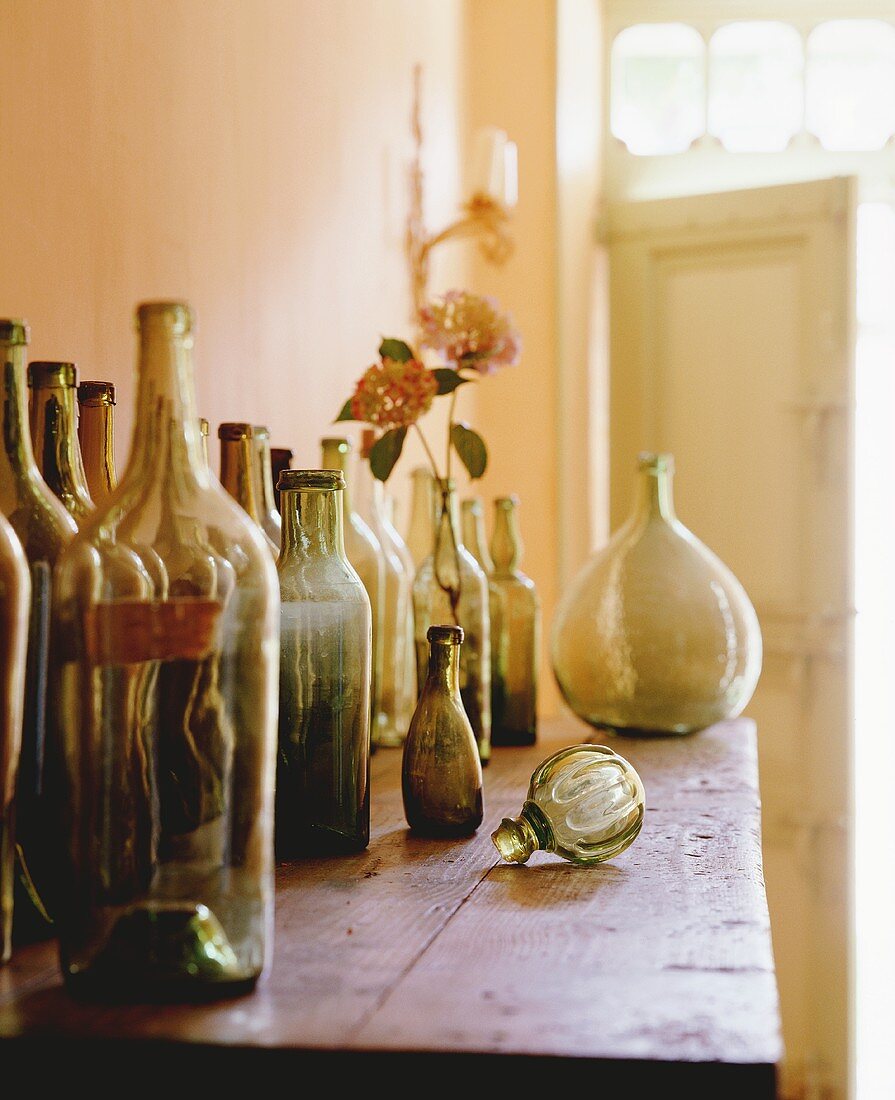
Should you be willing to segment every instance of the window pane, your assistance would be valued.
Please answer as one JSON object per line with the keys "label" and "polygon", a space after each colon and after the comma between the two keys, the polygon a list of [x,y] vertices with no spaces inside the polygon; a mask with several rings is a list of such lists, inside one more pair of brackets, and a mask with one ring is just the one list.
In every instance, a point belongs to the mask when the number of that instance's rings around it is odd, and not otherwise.
{"label": "window pane", "polygon": [[809,35],[807,57],[806,128],[817,136],[825,147],[832,150],[879,150],[895,131],[895,26],[879,20],[836,20],[821,24]]}
{"label": "window pane", "polygon": [[669,154],[684,151],[704,130],[705,47],[703,39],[694,28],[681,24],[640,24],[625,29],[615,39],[612,50],[612,85],[611,128],[614,135],[623,141],[631,152],[640,155]]}
{"label": "window pane", "polygon": [[737,151],[776,151],[785,149],[792,137],[801,130],[803,118],[803,48],[801,36],[793,26],[777,22],[752,21],[732,23],[722,27],[712,36],[709,48],[709,132],[721,140],[726,149]]}

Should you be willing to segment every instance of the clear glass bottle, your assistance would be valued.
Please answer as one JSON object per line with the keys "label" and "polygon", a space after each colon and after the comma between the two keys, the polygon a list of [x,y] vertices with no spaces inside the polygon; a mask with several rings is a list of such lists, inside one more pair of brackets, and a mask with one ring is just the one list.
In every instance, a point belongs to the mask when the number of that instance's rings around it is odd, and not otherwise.
{"label": "clear glass bottle", "polygon": [[575,713],[595,727],[628,734],[689,733],[740,713],[752,696],[761,668],[761,636],[756,614],[744,590],[728,568],[675,517],[672,495],[673,458],[666,454],[644,454],[639,457],[639,494],[633,513],[602,550],[593,555],[565,591],[554,618],[551,644],[553,669],[564,698]]}
{"label": "clear glass bottle", "polygon": [[30,600],[30,583],[27,560],[17,537],[8,521],[0,514],[0,966],[11,958],[12,946],[15,871],[15,791],[21,745]]}
{"label": "clear glass bottle", "polygon": [[271,456],[272,482],[275,488],[275,499],[278,512],[281,512],[280,497],[279,491],[276,487],[278,483],[280,473],[284,470],[290,469],[293,457],[293,450],[286,448],[271,448]]}
{"label": "clear glass bottle", "polygon": [[416,571],[431,553],[435,538],[436,504],[435,480],[432,472],[427,466],[418,466],[412,470],[412,492],[410,517],[405,541],[413,561]]}
{"label": "clear glass bottle", "polygon": [[113,420],[115,401],[115,388],[113,382],[89,380],[80,383],[77,388],[79,447],[89,496],[97,508],[105,503],[117,484],[114,459]]}
{"label": "clear glass bottle", "polygon": [[[438,483],[438,519],[434,548],[419,568],[413,585],[414,625],[418,683],[424,684],[428,674],[428,646],[427,633],[430,626],[453,622],[463,627],[465,640],[460,656],[460,692],[478,745],[481,762],[484,766],[490,758],[491,740],[490,618],[488,584],[484,573],[460,540],[459,512],[454,481],[441,479]],[[451,599],[446,589],[459,594],[456,610],[456,621]]]}
{"label": "clear glass bottle", "polygon": [[483,504],[478,496],[461,501],[461,511],[463,543],[478,563],[486,577],[488,584],[491,652],[491,694],[492,744],[498,743],[494,738],[494,723],[496,708],[500,703],[495,694],[502,685],[494,671],[506,667],[506,651],[508,639],[504,625],[504,610],[505,596],[503,590],[493,580],[494,565],[489,548],[485,529]]}
{"label": "clear glass bottle", "polygon": [[[114,496],[62,555],[57,566],[52,629],[59,693],[55,716],[62,747],[66,865],[58,917],[63,977],[75,994],[99,998],[188,1000],[237,994],[252,989],[269,955],[273,905],[273,826],[278,658],[278,599],[275,569],[263,534],[212,478],[202,455],[192,373],[192,313],[184,302],[149,302],[138,307],[139,355],[138,413],[128,465]],[[124,567],[115,550],[118,539],[153,549],[165,564],[167,598],[158,599],[146,569]],[[222,588],[217,559],[208,546],[212,529],[224,540],[234,566],[232,589]]]}
{"label": "clear glass bottle", "polygon": [[463,628],[449,625],[434,625],[426,632],[430,649],[427,677],[410,724],[402,759],[402,790],[405,815],[412,832],[430,836],[466,836],[475,832],[483,819],[482,770],[475,738],[459,690],[460,652],[463,641]]}
{"label": "clear glass bottle", "polygon": [[536,849],[551,852],[575,864],[592,865],[617,856],[635,840],[641,829],[645,811],[645,793],[640,777],[628,761],[605,746],[584,744],[564,748],[541,763],[533,773],[526,800],[518,819],[505,818],[492,835],[492,840],[501,856],[506,862],[525,863]]}
{"label": "clear glass bottle", "polygon": [[495,521],[491,546],[493,565],[491,581],[500,594],[500,639],[496,645],[492,643],[492,744],[496,746],[534,745],[537,731],[537,691],[540,655],[540,604],[533,581],[517,568],[523,553],[516,513],[519,498],[510,496],[495,499]]}
{"label": "clear glass bottle", "polygon": [[30,427],[35,458],[43,478],[78,525],[91,516],[94,510],[83,468],[77,434],[76,413],[77,374],[75,365],[66,362],[32,361],[28,367],[28,384],[31,392],[30,409]]}
{"label": "clear glass bottle", "polygon": [[28,421],[25,356],[28,339],[27,323],[17,320],[0,320],[0,352],[3,356],[3,445],[0,449],[0,508],[18,537],[28,561],[31,583],[25,701],[21,748],[15,802],[17,850],[14,915],[14,938],[19,943],[52,936],[54,930],[48,906],[55,879],[55,854],[52,841],[52,807],[46,795],[44,780],[49,643],[50,586],[53,566],[65,545],[73,538],[77,529],[74,521],[41,477],[34,458]]}
{"label": "clear glass bottle", "polygon": [[342,517],[345,480],[341,471],[283,470],[278,481],[283,508],[283,543],[278,566],[281,597],[281,642],[278,768],[276,790],[276,845],[278,858],[287,859],[310,853],[340,854],[363,850],[369,842],[370,683],[372,652],[372,616],[367,591],[345,554]]}
{"label": "clear glass bottle", "polygon": [[351,444],[346,438],[323,438],[322,443],[322,468],[341,471],[346,483],[343,491],[344,541],[348,560],[361,578],[370,600],[372,617],[371,727],[371,738],[374,749],[378,743],[379,731],[387,726],[382,700],[384,647],[383,643],[385,568],[382,548],[376,536],[354,507],[353,483],[349,467]]}
{"label": "clear glass bottle", "polygon": [[387,515],[384,483],[374,477],[366,460],[374,441],[373,432],[364,430],[362,443],[361,462],[357,471],[355,500],[358,513],[367,524],[379,542],[384,569],[382,646],[383,659],[380,720],[374,731],[374,739],[377,745],[399,748],[404,742],[416,702],[416,661],[414,647],[412,589],[415,570],[408,549]]}
{"label": "clear glass bottle", "polygon": [[253,429],[257,480],[257,499],[262,527],[279,550],[281,543],[281,518],[275,501],[269,430],[264,426],[255,425]]}
{"label": "clear glass bottle", "polygon": [[280,550],[264,529],[257,492],[258,478],[253,425],[241,422],[226,422],[219,425],[218,434],[220,442],[220,481],[224,487],[262,531],[266,542],[276,561]]}

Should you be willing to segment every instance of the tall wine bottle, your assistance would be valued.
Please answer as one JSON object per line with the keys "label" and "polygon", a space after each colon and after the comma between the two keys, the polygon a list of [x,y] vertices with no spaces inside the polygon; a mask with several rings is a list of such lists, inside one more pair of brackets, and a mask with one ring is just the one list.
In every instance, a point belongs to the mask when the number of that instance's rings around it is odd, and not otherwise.
{"label": "tall wine bottle", "polygon": [[66,362],[34,361],[28,365],[28,383],[31,391],[30,424],[33,448],[38,468],[47,484],[78,524],[89,517],[94,509],[82,463],[76,428],[76,402],[77,376],[75,364]]}
{"label": "tall wine bottle", "polygon": [[88,380],[80,383],[76,391],[79,409],[78,432],[81,456],[89,494],[96,506],[103,505],[117,484],[114,459],[113,414],[115,403],[115,388],[113,383],[106,381]]}

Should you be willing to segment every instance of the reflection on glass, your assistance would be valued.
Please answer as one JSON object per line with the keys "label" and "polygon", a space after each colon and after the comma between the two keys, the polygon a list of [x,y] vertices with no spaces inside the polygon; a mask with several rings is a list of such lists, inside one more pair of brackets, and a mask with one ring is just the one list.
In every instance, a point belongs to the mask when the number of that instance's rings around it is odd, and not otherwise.
{"label": "reflection on glass", "polygon": [[801,129],[803,117],[803,48],[801,36],[794,26],[778,22],[751,21],[731,23],[723,26],[712,35],[709,47],[709,92],[708,129],[730,151],[778,151],[786,148],[791,138]]}

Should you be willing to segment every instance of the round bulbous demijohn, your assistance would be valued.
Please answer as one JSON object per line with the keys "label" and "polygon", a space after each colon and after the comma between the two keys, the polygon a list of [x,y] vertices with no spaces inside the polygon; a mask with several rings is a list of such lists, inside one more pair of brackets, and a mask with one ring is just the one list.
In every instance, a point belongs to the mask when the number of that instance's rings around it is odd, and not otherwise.
{"label": "round bulbous demijohn", "polygon": [[675,517],[671,494],[672,455],[646,454],[639,456],[640,496],[632,514],[604,548],[591,557],[564,593],[554,619],[550,649],[554,672],[565,701],[581,719],[596,727],[627,734],[690,733],[741,713],[753,694],[761,670],[762,642],[757,616],[745,590],[728,568]]}

